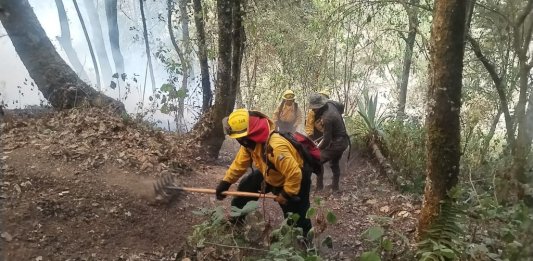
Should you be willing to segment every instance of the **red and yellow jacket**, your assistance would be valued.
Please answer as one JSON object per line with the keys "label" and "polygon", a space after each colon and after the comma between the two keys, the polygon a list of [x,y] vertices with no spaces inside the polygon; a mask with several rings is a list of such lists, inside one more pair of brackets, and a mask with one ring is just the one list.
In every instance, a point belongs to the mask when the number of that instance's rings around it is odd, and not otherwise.
{"label": "red and yellow jacket", "polygon": [[[273,133],[267,142],[270,147],[267,156],[268,160],[274,165],[275,169],[269,169],[267,174],[268,165],[264,160],[264,148],[265,144],[257,144],[253,151],[241,146],[233,162],[227,170],[223,180],[234,184],[240,177],[244,175],[253,162],[256,168],[260,170],[263,175],[265,182],[275,187],[283,187],[283,190],[290,196],[294,196],[298,194],[300,190],[302,175],[303,160],[297,150],[290,142],[277,133]],[[273,123],[269,121],[271,129],[273,129]]]}

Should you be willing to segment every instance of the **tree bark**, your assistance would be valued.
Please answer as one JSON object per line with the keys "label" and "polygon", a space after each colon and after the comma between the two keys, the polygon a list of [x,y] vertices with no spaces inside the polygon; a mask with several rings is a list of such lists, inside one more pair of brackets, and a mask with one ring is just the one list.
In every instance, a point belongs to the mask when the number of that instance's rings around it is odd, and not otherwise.
{"label": "tree bark", "polygon": [[117,0],[105,0],[105,9],[108,28],[108,33],[111,49],[112,54],[115,66],[115,72],[120,74],[125,72],[124,65],[124,59],[120,47],[120,33],[118,25],[117,14]]}
{"label": "tree bark", "polygon": [[99,68],[93,48],[89,35],[86,28],[85,23],[76,0],[72,0],[75,7],[77,15],[83,30],[86,41],[87,42],[91,57],[93,65],[95,71],[96,83],[97,86],[99,91],[101,91],[101,80]]}
{"label": "tree bark", "polygon": [[509,147],[512,148],[514,141],[514,132],[513,121],[510,113],[509,108],[508,100],[506,92],[506,85],[503,79],[497,72],[495,65],[484,56],[478,43],[478,42],[469,35],[467,35],[467,40],[469,41],[473,51],[476,56],[480,61],[483,65],[489,74],[494,83],[499,99],[501,109],[504,116],[506,128],[506,139]]}
{"label": "tree bark", "polygon": [[198,41],[198,57],[200,65],[201,73],[201,81],[203,97],[202,102],[202,112],[207,112],[212,103],[212,93],[210,81],[208,62],[207,53],[206,38],[205,33],[205,25],[203,11],[202,7],[201,0],[193,0],[194,16],[197,35]]}
{"label": "tree bark", "polygon": [[[530,43],[533,35],[533,15],[530,14],[533,9],[533,0],[529,0],[526,6],[518,16],[517,22],[514,26],[513,30],[514,36],[514,47],[517,54],[519,66],[519,98],[516,111],[516,120],[518,132],[515,144],[512,151],[513,163],[511,170],[511,174],[517,186],[516,191],[518,199],[523,199],[526,195],[526,187],[528,183],[528,176],[526,172],[526,168],[533,136],[533,93],[529,84],[529,76],[533,65],[528,56]],[[525,202],[529,205],[533,205],[532,199],[530,198]]]}
{"label": "tree bark", "polygon": [[232,30],[237,30],[232,23],[234,20],[233,15],[238,15],[238,12],[232,12],[232,2],[234,1],[240,5],[240,0],[217,0],[217,6],[218,28],[219,33],[218,38],[218,64],[216,86],[216,93],[214,105],[209,112],[204,114],[202,119],[196,124],[195,129],[199,134],[196,139],[204,151],[207,156],[213,158],[217,158],[219,151],[224,140],[224,135],[222,125],[222,119],[234,110],[236,95],[236,91],[235,87],[232,83],[232,56],[233,49]]}
{"label": "tree bark", "polygon": [[61,30],[61,36],[56,37],[59,43],[65,52],[69,61],[73,68],[76,73],[84,80],[90,80],[83,67],[72,45],[70,30],[68,18],[62,0],[55,0],[59,18]]}
{"label": "tree bark", "polygon": [[0,0],[0,20],[7,32],[20,58],[45,98],[47,99],[54,108],[63,109],[86,106],[101,107],[109,107],[121,113],[125,112],[124,105],[120,102],[115,100],[96,91],[80,79],[77,75],[58,54],[39,22],[27,0],[9,1],[11,0]]}
{"label": "tree bark", "polygon": [[[240,84],[241,66],[243,57],[245,37],[244,32],[244,28],[242,24],[242,12],[240,4],[240,0],[232,1],[232,23],[233,27],[232,34],[232,58],[231,81],[232,87],[235,91],[236,97],[240,95]],[[241,105],[242,103],[242,97],[241,99]]]}
{"label": "tree bark", "polygon": [[417,30],[419,22],[418,19],[418,7],[416,7],[420,0],[410,0],[410,6],[405,5],[406,11],[409,17],[409,30],[408,35],[406,39],[406,44],[404,52],[403,66],[400,85],[399,103],[397,117],[401,118],[405,116],[405,110],[407,94],[407,91],[410,73],[410,69],[412,62],[412,58],[414,46],[416,38]]}
{"label": "tree bark", "polygon": [[[149,42],[147,29],[146,20],[144,9],[144,0],[139,0],[141,16],[143,27],[143,34],[145,42],[145,46],[147,58],[148,66],[152,86],[152,90],[154,93],[156,89],[155,78],[151,59],[151,54]],[[143,92],[143,100],[144,98],[144,90]]]}
{"label": "tree bark", "polygon": [[[180,89],[183,93],[187,93],[187,89],[189,76],[190,64],[188,59],[190,54],[189,39],[189,19],[187,11],[187,5],[189,1],[187,0],[180,0],[179,5],[180,3],[180,17],[182,32],[182,40],[184,52],[184,58],[182,61],[182,84]],[[181,122],[183,127],[185,124],[184,117],[185,101],[185,97],[183,96],[178,98],[178,118]]]}
{"label": "tree bark", "polygon": [[100,65],[100,72],[105,85],[102,86],[110,86],[113,74],[105,46],[105,43],[103,37],[102,29],[98,13],[95,5],[93,0],[84,0],[84,5],[87,11],[87,12],[91,26],[91,32],[98,61]]}
{"label": "tree bark", "polygon": [[431,42],[431,55],[429,73],[428,103],[426,121],[426,127],[428,131],[426,148],[427,162],[427,173],[423,206],[421,212],[418,227],[418,233],[419,239],[423,238],[426,231],[440,214],[440,201],[448,199],[448,191],[457,184],[459,172],[460,156],[460,122],[459,118],[461,103],[462,76],[464,49],[464,38],[467,2],[463,0],[437,0],[434,5]]}

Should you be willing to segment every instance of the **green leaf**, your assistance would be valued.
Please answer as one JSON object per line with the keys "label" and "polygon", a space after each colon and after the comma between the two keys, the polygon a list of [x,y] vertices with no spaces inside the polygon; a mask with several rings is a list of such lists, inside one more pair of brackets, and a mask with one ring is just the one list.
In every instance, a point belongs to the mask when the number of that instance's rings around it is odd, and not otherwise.
{"label": "green leaf", "polygon": [[173,85],[168,83],[163,84],[160,88],[160,90],[163,92],[170,92],[174,90],[175,89]]}
{"label": "green leaf", "polygon": [[376,241],[380,239],[384,234],[384,232],[383,228],[379,227],[370,227],[366,232],[367,238],[371,241]]}
{"label": "green leaf", "polygon": [[295,224],[300,218],[299,214],[295,213],[292,213],[289,217],[289,219],[293,220]]}
{"label": "green leaf", "polygon": [[385,239],[384,241],[383,239],[382,246],[385,251],[391,251],[393,247],[392,241],[389,239]]}
{"label": "green leaf", "polygon": [[326,219],[329,224],[335,224],[337,222],[337,218],[335,214],[333,212],[329,211],[328,212],[326,216]]}
{"label": "green leaf", "polygon": [[312,207],[308,209],[306,213],[306,218],[309,219],[310,219],[316,216],[317,209],[313,207]]}
{"label": "green leaf", "polygon": [[456,256],[453,250],[452,250],[448,248],[442,248],[444,249],[440,249],[440,251],[441,255],[449,259],[454,259]]}
{"label": "green leaf", "polygon": [[378,255],[378,254],[372,251],[368,251],[370,252],[365,252],[361,255],[360,260],[361,261],[381,261],[381,259]]}
{"label": "green leaf", "polygon": [[319,197],[315,197],[314,202],[316,205],[321,206],[322,202],[322,199]]}
{"label": "green leaf", "polygon": [[333,242],[331,237],[329,236],[328,236],[322,240],[321,245],[327,247],[331,249],[332,247],[333,249]]}

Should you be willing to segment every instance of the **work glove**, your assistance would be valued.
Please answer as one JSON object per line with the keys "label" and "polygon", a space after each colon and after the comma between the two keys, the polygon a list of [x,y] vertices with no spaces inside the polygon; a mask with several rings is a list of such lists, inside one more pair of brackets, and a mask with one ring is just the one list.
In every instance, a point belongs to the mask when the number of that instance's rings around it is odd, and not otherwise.
{"label": "work glove", "polygon": [[278,194],[276,198],[274,200],[280,204],[281,205],[286,205],[291,198],[288,194],[283,191],[282,192]]}
{"label": "work glove", "polygon": [[226,182],[228,181],[221,180],[217,187],[216,188],[216,196],[217,200],[222,200],[226,198],[226,195],[223,195],[222,193],[230,188],[231,184],[232,183]]}

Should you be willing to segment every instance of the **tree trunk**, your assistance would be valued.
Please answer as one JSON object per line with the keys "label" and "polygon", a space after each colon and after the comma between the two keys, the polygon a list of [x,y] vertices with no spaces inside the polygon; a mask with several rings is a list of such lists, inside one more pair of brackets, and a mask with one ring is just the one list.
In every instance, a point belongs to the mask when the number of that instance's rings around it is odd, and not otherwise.
{"label": "tree trunk", "polygon": [[[174,0],[167,0],[167,27],[170,36],[171,42],[180,60],[180,63],[182,67],[182,85],[181,90],[185,85],[185,91],[187,86],[188,74],[188,63],[183,51],[178,44],[174,32],[174,28],[172,25],[172,17],[174,10]],[[178,110],[176,114],[175,120],[177,129],[180,133],[183,120],[184,100],[180,98],[179,103]]]}
{"label": "tree trunk", "polygon": [[95,72],[96,80],[96,84],[98,88],[99,91],[101,91],[101,80],[99,68],[93,48],[91,41],[86,28],[85,23],[76,0],[72,0],[75,7],[77,15],[83,30],[90,53],[93,65]]}
{"label": "tree trunk", "polygon": [[[513,163],[511,170],[512,177],[517,186],[515,190],[517,194],[518,199],[523,199],[526,195],[526,187],[528,184],[528,176],[526,172],[526,168],[527,164],[533,136],[533,92],[528,81],[533,64],[528,56],[530,43],[533,35],[533,15],[530,14],[533,9],[533,0],[529,0],[526,6],[518,16],[517,22],[514,26],[514,46],[519,62],[519,88],[520,92],[516,112],[516,120],[518,132],[515,144],[512,151]],[[531,198],[525,201],[529,205],[533,205]],[[526,102],[528,103],[526,112]],[[527,97],[529,91],[529,99]]]}
{"label": "tree trunk", "polygon": [[83,67],[81,63],[77,54],[72,45],[70,30],[69,23],[65,9],[62,0],[55,0],[59,18],[61,30],[61,36],[57,37],[59,43],[67,55],[68,59],[74,70],[82,79],[87,81],[90,80]]}
{"label": "tree trunk", "polygon": [[475,39],[474,39],[468,34],[467,38],[471,45],[473,51],[476,56],[481,62],[485,68],[488,72],[495,85],[499,99],[500,103],[500,107],[504,115],[505,123],[507,132],[506,133],[506,139],[509,147],[512,148],[514,141],[514,132],[513,121],[509,109],[508,101],[506,91],[506,85],[503,79],[497,72],[495,65],[484,56],[479,45]]}
{"label": "tree trunk", "polygon": [[[144,11],[144,0],[139,0],[140,6],[141,17],[143,26],[143,34],[145,42],[146,52],[147,57],[148,69],[149,70],[152,87],[152,91],[155,92],[156,88],[155,79],[152,63],[151,58],[151,53],[149,43],[148,34],[147,30],[146,19]],[[143,103],[144,101],[144,90],[143,92]]]}
{"label": "tree trunk", "polygon": [[[243,59],[245,37],[244,32],[244,28],[242,24],[242,12],[240,4],[240,0],[232,1],[232,23],[233,27],[232,38],[232,60],[231,79],[232,89],[235,89],[236,96],[240,96],[240,80],[242,59]],[[241,105],[242,103],[242,96],[241,98]]]}
{"label": "tree trunk", "polygon": [[201,71],[201,80],[203,97],[202,102],[202,112],[207,112],[212,102],[212,95],[209,72],[207,53],[206,39],[205,32],[205,25],[201,0],[193,0],[194,15],[197,35],[198,41],[198,57],[200,65]]}
{"label": "tree trunk", "polygon": [[[187,9],[188,0],[180,0],[180,18],[182,30],[182,40],[184,52],[184,58],[182,61],[182,84],[180,89],[183,93],[187,93],[187,89],[188,83],[190,66],[188,61],[190,52],[189,41],[189,19]],[[180,96],[178,99],[178,118],[181,122],[182,127],[185,127],[184,114],[185,100],[185,96]]]}
{"label": "tree trunk", "polygon": [[117,16],[117,0],[105,0],[105,9],[108,28],[108,33],[111,49],[112,54],[115,66],[115,72],[120,74],[125,72],[123,55],[122,55],[120,47],[120,33],[118,25]]}
{"label": "tree trunk", "polygon": [[84,5],[87,11],[91,28],[92,39],[94,40],[94,45],[96,53],[100,66],[100,71],[102,78],[104,82],[103,86],[110,86],[112,78],[113,73],[106,50],[101,27],[100,19],[93,0],[84,0]]}
{"label": "tree trunk", "polygon": [[[216,86],[216,93],[214,105],[209,112],[204,114],[202,119],[195,125],[195,130],[199,132],[197,139],[203,151],[199,153],[205,153],[208,157],[217,158],[219,151],[224,140],[224,135],[222,125],[222,119],[234,110],[236,95],[236,91],[235,87],[232,83],[232,49],[233,44],[232,37],[232,30],[236,30],[232,24],[234,20],[231,16],[241,14],[236,12],[232,12],[232,0],[217,0],[217,6],[218,28],[219,33],[218,38],[218,64]],[[239,4],[239,0],[233,0]]]}
{"label": "tree trunk", "polygon": [[65,109],[84,106],[105,107],[110,107],[120,112],[125,112],[124,107],[122,103],[100,93],[96,91],[81,80],[59,55],[45,33],[27,0],[9,1],[11,0],[0,0],[0,20],[7,32],[20,58],[45,98],[47,99],[54,108],[61,109]]}
{"label": "tree trunk", "polygon": [[418,227],[418,233],[419,239],[423,238],[424,234],[440,214],[440,201],[448,199],[448,191],[457,184],[459,172],[460,156],[460,122],[459,118],[461,103],[462,76],[464,49],[464,38],[467,2],[462,0],[437,0],[434,5],[431,41],[431,55],[429,73],[428,103],[426,121],[426,127],[428,132],[426,149],[427,159],[427,173],[423,205],[420,216]]}
{"label": "tree trunk", "polygon": [[412,58],[414,46],[416,38],[418,23],[419,25],[418,16],[418,7],[416,7],[420,0],[410,0],[410,6],[405,6],[407,12],[409,17],[409,30],[408,35],[405,41],[406,43],[405,49],[404,51],[403,68],[401,77],[400,88],[399,103],[397,117],[401,118],[405,116],[405,110],[407,94],[407,91],[410,73],[410,69],[412,62]]}

